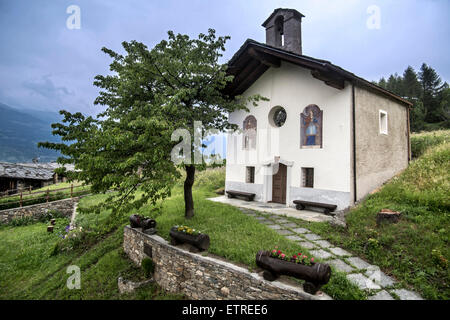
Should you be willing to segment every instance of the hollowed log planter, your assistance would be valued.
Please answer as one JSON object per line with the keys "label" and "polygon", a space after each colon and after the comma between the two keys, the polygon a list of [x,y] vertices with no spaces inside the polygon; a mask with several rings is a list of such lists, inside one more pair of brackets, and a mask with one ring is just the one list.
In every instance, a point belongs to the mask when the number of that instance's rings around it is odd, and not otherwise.
{"label": "hollowed log planter", "polygon": [[134,214],[130,216],[130,226],[133,228],[142,228],[143,230],[153,228],[157,227],[156,226],[156,221],[153,219],[152,219],[135,214]]}
{"label": "hollowed log planter", "polygon": [[192,235],[182,232],[178,231],[176,227],[172,227],[170,230],[169,234],[171,238],[171,244],[174,245],[185,243],[189,244],[194,247],[201,251],[203,251],[208,249],[210,244],[210,239],[208,235],[203,233],[196,235]]}
{"label": "hollowed log planter", "polygon": [[256,264],[264,270],[263,277],[269,281],[274,281],[281,275],[285,275],[295,277],[295,278],[305,280],[304,289],[306,293],[314,294],[319,290],[321,286],[327,284],[331,276],[331,267],[327,264],[317,263],[310,266],[282,260],[277,258],[273,258],[268,251],[259,251],[256,256]]}

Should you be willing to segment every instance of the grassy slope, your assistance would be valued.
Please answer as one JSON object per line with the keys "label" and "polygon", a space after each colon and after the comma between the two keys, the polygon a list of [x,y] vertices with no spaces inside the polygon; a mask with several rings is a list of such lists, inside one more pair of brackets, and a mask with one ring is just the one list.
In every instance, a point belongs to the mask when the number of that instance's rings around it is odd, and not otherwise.
{"label": "grassy slope", "polygon": [[[327,237],[329,241],[345,248],[379,266],[385,272],[392,275],[404,284],[418,291],[427,299],[450,299],[449,270],[444,261],[450,259],[450,138],[450,130],[437,132],[417,134],[412,137],[412,149],[415,154],[423,156],[412,162],[409,168],[386,184],[380,191],[370,196],[347,215],[347,229],[334,228],[327,224],[299,222],[314,231]],[[399,224],[376,226],[376,213],[382,208],[388,208],[402,212],[402,218]]]}
{"label": "grassy slope", "polygon": [[[168,295],[155,286],[145,288],[130,296],[119,296],[117,290],[117,278],[120,273],[142,277],[141,271],[137,268],[124,256],[122,246],[123,226],[127,224],[127,217],[119,220],[110,218],[110,213],[106,211],[97,215],[89,212],[89,206],[98,202],[106,196],[97,195],[84,198],[80,201],[79,206],[81,212],[77,218],[77,225],[84,229],[83,238],[72,243],[76,249],[62,252],[55,256],[50,255],[57,241],[64,244],[66,240],[58,240],[58,231],[51,235],[45,232],[45,224],[40,223],[18,227],[1,227],[0,238],[5,240],[0,244],[0,263],[7,268],[0,268],[0,298],[51,299],[105,299],[128,298],[138,299],[179,298],[179,296]],[[255,268],[255,253],[261,249],[270,249],[276,245],[285,252],[301,252],[309,255],[308,251],[301,248],[296,243],[285,238],[233,207],[209,201],[206,197],[216,195],[211,191],[224,185],[224,169],[216,169],[211,171],[198,173],[194,192],[195,206],[195,217],[187,222],[184,218],[184,204],[181,185],[174,187],[172,197],[162,202],[162,213],[157,218],[159,234],[168,239],[168,231],[174,224],[186,224],[209,234],[211,238],[211,246],[209,252],[246,265],[250,268]],[[335,272],[329,284],[323,290],[338,299],[363,299],[365,295],[346,280],[344,274]],[[82,271],[81,290],[69,290],[64,286],[69,275],[65,273],[66,267],[71,264],[78,265]],[[68,220],[59,219],[57,225],[59,229],[64,228]],[[141,208],[140,213],[147,215],[151,207]],[[18,268],[17,261],[22,261],[27,266]],[[16,270],[10,274],[8,270]],[[28,259],[31,254],[34,258]]]}

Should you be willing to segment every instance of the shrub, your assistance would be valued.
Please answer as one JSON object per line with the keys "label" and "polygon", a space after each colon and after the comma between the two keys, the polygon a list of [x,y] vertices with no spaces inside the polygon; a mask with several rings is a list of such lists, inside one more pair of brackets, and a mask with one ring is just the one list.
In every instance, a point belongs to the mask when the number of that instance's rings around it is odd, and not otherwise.
{"label": "shrub", "polygon": [[423,154],[424,154],[426,150],[431,147],[437,145],[444,143],[449,140],[450,136],[450,130],[440,130],[438,131],[414,134],[411,137],[411,150],[412,158],[417,158]]}
{"label": "shrub", "polygon": [[24,216],[26,217],[17,218],[13,218],[9,223],[10,226],[23,226],[31,224],[35,222],[35,220],[30,216]]}
{"label": "shrub", "polygon": [[154,263],[152,259],[148,257],[147,257],[142,260],[141,265],[142,268],[146,277],[148,277],[153,274],[154,270]]}

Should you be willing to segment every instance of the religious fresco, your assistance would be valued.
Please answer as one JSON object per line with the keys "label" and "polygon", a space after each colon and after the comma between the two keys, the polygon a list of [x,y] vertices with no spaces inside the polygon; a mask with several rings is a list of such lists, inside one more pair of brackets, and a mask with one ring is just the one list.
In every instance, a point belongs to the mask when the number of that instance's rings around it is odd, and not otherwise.
{"label": "religious fresco", "polygon": [[243,123],[243,148],[245,149],[256,148],[256,139],[257,121],[255,117],[251,115],[250,115],[245,118],[245,119]]}
{"label": "religious fresco", "polygon": [[305,108],[301,114],[300,120],[301,124],[300,143],[300,147],[303,148],[314,147],[314,146],[322,148],[322,117],[323,111],[316,105],[310,105]]}

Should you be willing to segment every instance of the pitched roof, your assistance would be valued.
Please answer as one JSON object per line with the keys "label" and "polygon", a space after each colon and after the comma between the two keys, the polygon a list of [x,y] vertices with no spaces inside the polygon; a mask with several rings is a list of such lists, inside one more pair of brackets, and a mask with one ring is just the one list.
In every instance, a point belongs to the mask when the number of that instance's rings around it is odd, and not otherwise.
{"label": "pitched roof", "polygon": [[335,88],[343,89],[345,85],[344,81],[348,81],[356,85],[361,86],[408,106],[412,106],[412,103],[385,89],[325,60],[318,59],[303,55],[300,55],[264,44],[248,38],[244,43],[228,62],[228,73],[235,76],[232,83],[228,84],[224,91],[228,95],[233,96],[241,94],[247,89],[270,67],[279,67],[281,61],[289,62],[311,70],[311,74],[316,78]]}
{"label": "pitched roof", "polygon": [[54,175],[53,169],[36,167],[13,163],[0,162],[0,177],[14,178],[21,179],[44,180],[49,180],[53,179],[53,173]]}

